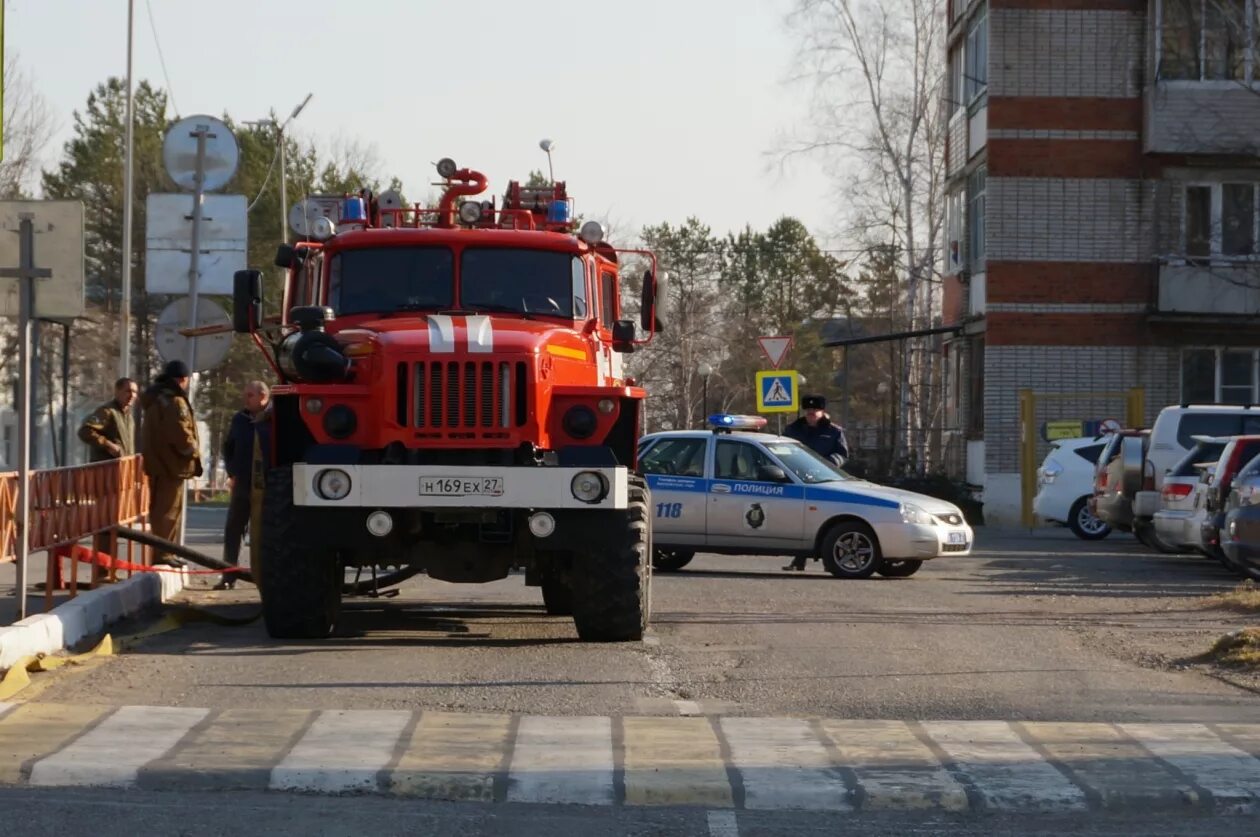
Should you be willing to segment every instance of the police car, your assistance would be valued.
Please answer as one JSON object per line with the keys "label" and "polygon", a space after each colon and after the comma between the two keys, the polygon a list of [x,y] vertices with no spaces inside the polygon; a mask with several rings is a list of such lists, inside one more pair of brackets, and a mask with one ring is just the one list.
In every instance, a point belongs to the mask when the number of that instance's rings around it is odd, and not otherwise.
{"label": "police car", "polygon": [[924,561],[948,554],[965,556],[972,549],[973,533],[959,508],[941,500],[856,479],[793,439],[756,431],[767,423],[764,418],[721,414],[708,418],[713,430],[667,431],[643,436],[639,449],[639,467],[651,488],[655,570],[680,570],[700,551],[733,554],[800,555],[820,557],[827,572],[842,578],[866,578],[876,573],[895,578],[914,574]]}

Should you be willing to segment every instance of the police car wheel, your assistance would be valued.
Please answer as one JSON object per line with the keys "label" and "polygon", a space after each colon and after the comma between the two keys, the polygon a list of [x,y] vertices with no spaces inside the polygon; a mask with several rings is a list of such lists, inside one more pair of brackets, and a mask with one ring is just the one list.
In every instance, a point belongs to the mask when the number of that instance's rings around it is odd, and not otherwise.
{"label": "police car wheel", "polygon": [[877,569],[878,574],[885,577],[894,578],[908,577],[914,574],[921,568],[923,561],[919,560],[905,559],[907,560],[887,560],[880,563]]}
{"label": "police car wheel", "polygon": [[653,570],[665,572],[672,572],[680,570],[688,564],[694,557],[695,553],[692,551],[658,548],[653,551]]}
{"label": "police car wheel", "polygon": [[822,542],[821,556],[825,569],[835,577],[850,579],[862,579],[870,577],[881,563],[881,556],[877,540],[874,534],[865,524],[854,521],[846,521],[835,524],[829,529]]}

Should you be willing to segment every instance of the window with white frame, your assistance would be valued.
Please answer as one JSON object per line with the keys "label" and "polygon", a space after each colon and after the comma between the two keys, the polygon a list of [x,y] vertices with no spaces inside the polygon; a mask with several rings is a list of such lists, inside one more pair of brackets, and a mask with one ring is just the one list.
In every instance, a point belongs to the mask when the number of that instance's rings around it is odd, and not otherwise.
{"label": "window with white frame", "polygon": [[1181,363],[1181,402],[1188,403],[1254,404],[1260,402],[1256,395],[1260,387],[1260,349],[1216,347],[1183,349]]}
{"label": "window with white frame", "polygon": [[967,103],[965,97],[966,93],[965,80],[964,53],[964,45],[960,44],[949,52],[949,106],[948,111],[951,115],[966,107]]}
{"label": "window with white frame", "polygon": [[1260,191],[1256,183],[1234,182],[1230,183],[1191,183],[1184,186],[1182,206],[1182,251],[1187,262],[1194,264],[1206,264],[1212,261],[1255,257],[1260,227]]}
{"label": "window with white frame", "polygon": [[970,106],[987,88],[988,31],[987,22],[987,6],[973,18],[968,27],[965,43],[965,70],[964,101]]}
{"label": "window with white frame", "polygon": [[967,183],[967,199],[968,203],[967,220],[968,235],[966,260],[970,270],[974,273],[983,272],[985,260],[985,220],[986,200],[985,196],[987,173],[985,167],[979,167],[969,175]]}
{"label": "window with white frame", "polygon": [[1157,79],[1165,80],[1213,81],[1218,80],[1252,81],[1260,75],[1255,69],[1256,51],[1248,48],[1260,34],[1257,15],[1260,10],[1260,0],[1158,0]]}

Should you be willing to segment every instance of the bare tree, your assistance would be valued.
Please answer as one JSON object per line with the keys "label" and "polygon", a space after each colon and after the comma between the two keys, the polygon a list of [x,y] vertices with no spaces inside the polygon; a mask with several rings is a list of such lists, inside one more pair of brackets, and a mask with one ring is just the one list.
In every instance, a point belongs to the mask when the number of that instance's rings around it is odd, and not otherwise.
{"label": "bare tree", "polygon": [[4,109],[3,136],[4,159],[0,162],[0,198],[9,199],[29,196],[40,169],[43,151],[52,140],[57,127],[56,120],[46,100],[36,88],[31,77],[19,66],[17,55],[10,55],[5,60],[3,94]]}
{"label": "bare tree", "polygon": [[[945,127],[940,99],[945,71],[944,51],[945,21],[937,0],[798,0],[787,22],[802,40],[797,79],[812,85],[813,103],[808,134],[790,144],[786,155],[813,154],[828,158],[846,196],[848,233],[865,246],[892,245],[901,252],[905,286],[906,321],[911,329],[932,323],[939,256],[937,246],[943,223],[943,154]],[[898,442],[899,458],[912,453],[922,468],[926,451],[926,424],[935,415],[932,357],[925,344],[903,354],[900,391],[901,413],[908,428]]]}

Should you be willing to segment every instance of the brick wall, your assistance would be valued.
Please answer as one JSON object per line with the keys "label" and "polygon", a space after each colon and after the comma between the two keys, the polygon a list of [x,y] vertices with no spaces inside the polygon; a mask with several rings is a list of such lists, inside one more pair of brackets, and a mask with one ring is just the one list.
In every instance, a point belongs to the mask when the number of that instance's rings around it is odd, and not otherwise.
{"label": "brick wall", "polygon": [[1138,262],[1151,260],[1151,215],[1146,186],[1139,180],[1107,179],[991,178],[987,182],[987,258],[994,260],[1018,260]]}
{"label": "brick wall", "polygon": [[1035,8],[1031,9],[1000,8],[995,4],[990,10],[989,91],[991,96],[1137,97],[1142,90],[1144,11],[1115,11]]}
{"label": "brick wall", "polygon": [[1078,304],[1147,304],[1153,299],[1157,268],[1151,263],[1054,262],[1014,260],[1005,261],[989,260],[986,266],[989,304],[1015,303],[1038,304],[1071,301]]}

